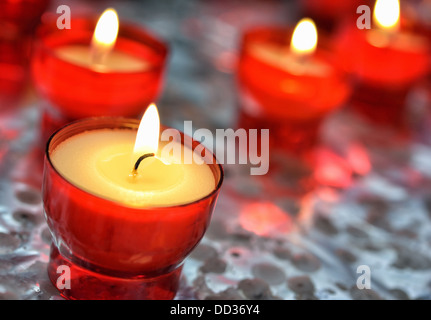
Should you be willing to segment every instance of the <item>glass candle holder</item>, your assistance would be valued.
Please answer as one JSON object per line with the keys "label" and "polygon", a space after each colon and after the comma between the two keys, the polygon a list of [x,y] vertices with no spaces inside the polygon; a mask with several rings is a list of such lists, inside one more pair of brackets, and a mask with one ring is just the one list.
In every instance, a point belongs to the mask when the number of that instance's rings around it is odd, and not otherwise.
{"label": "glass candle holder", "polygon": [[[132,119],[103,117],[80,120],[67,125],[52,135],[48,143],[46,151],[43,184],[43,202],[46,219],[53,237],[48,273],[51,280],[65,298],[72,299],[150,299],[172,299],[176,294],[184,260],[202,238],[209,224],[223,180],[223,170],[211,153],[205,152],[206,161],[214,177],[215,184],[212,192],[198,200],[186,204],[163,207],[139,208],[126,206],[117,202],[98,197],[76,186],[63,177],[54,167],[50,157],[53,150],[68,138],[85,131],[101,129],[112,129],[137,130],[140,121]],[[69,287],[58,285],[59,277],[66,266],[70,272]],[[201,144],[182,135],[182,144],[193,149]]]}
{"label": "glass candle holder", "polygon": [[[239,107],[239,127],[250,129],[270,129],[269,143],[271,148],[286,151],[293,154],[307,150],[316,143],[320,125],[325,118],[332,112],[341,107],[348,98],[350,93],[350,85],[345,75],[336,68],[328,51],[321,45],[313,55],[297,62],[299,70],[305,67],[306,71],[294,72],[289,69],[289,43],[293,30],[281,27],[263,27],[249,30],[244,33],[241,45],[237,76]],[[267,45],[281,52],[276,61],[270,61],[256,52]]]}
{"label": "glass candle holder", "polygon": [[373,123],[389,127],[400,128],[406,128],[408,118],[406,112],[408,94],[426,77],[430,70],[430,47],[426,38],[417,34],[409,33],[401,30],[392,33],[377,29],[365,30],[345,26],[341,28],[336,38],[336,53],[341,57],[339,61],[341,65],[352,77],[355,88],[350,104],[352,108],[365,118]]}
{"label": "glass candle holder", "polygon": [[57,53],[59,49],[69,46],[80,46],[89,48],[95,27],[97,22],[97,18],[78,18],[71,21],[72,28],[59,30],[55,21],[50,20],[40,26],[37,32],[37,38],[32,59],[32,73],[36,89],[47,102],[43,112],[42,131],[45,142],[50,134],[67,123],[77,119],[95,116],[109,116],[138,117],[144,112],[146,107],[157,99],[162,88],[164,71],[169,49],[166,44],[139,26],[120,22],[120,26],[117,40],[114,50],[130,56],[146,65],[142,68],[123,70],[101,71],[66,59]]}

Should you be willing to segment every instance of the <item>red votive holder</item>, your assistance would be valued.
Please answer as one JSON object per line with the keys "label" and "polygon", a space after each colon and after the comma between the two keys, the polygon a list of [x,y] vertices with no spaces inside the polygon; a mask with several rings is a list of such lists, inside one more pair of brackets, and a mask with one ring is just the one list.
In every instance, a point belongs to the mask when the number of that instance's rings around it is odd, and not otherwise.
{"label": "red votive holder", "polygon": [[32,32],[39,22],[43,13],[48,7],[51,1],[49,0],[2,0],[0,3],[0,38],[7,39],[16,39],[21,36]]}
{"label": "red votive holder", "polygon": [[341,22],[346,20],[354,23],[359,16],[357,13],[357,8],[361,5],[369,5],[371,1],[367,0],[301,0],[300,2],[304,16],[308,16],[315,20],[317,25],[327,31],[333,31]]}
{"label": "red votive holder", "polygon": [[[99,117],[80,120],[67,125],[52,135],[48,142],[46,152],[43,185],[43,202],[46,219],[53,237],[48,273],[51,280],[65,298],[93,300],[105,299],[114,300],[120,299],[133,300],[166,300],[175,298],[178,287],[184,260],[202,238],[209,224],[223,180],[223,170],[210,152],[205,152],[206,162],[214,176],[214,189],[210,194],[190,203],[175,206],[142,208],[132,207],[99,197],[80,188],[70,182],[55,169],[50,156],[53,150],[65,140],[77,134],[99,129],[108,129],[137,130],[140,121],[124,118]],[[58,280],[65,265],[69,268],[69,287],[59,287]],[[182,144],[193,149],[201,145],[181,134]]]}
{"label": "red votive holder", "polygon": [[430,47],[426,38],[419,35],[410,33],[400,30],[388,35],[385,31],[375,28],[368,30],[360,30],[354,27],[346,27],[341,29],[337,39],[337,51],[340,57],[340,62],[348,73],[352,75],[355,87],[352,97],[351,105],[353,110],[371,122],[389,127],[408,129],[408,116],[407,101],[408,95],[424,78],[430,72]]}
{"label": "red votive holder", "polygon": [[293,72],[288,68],[289,60],[284,61],[283,53],[279,54],[281,61],[274,63],[258,51],[264,48],[269,48],[274,51],[283,52],[288,56],[292,30],[282,27],[271,26],[251,29],[245,32],[243,36],[237,73],[239,108],[239,127],[247,129],[270,129],[269,142],[271,148],[293,154],[297,154],[308,150],[317,143],[321,123],[331,113],[341,107],[348,98],[350,93],[350,86],[344,74],[336,68],[329,50],[322,43],[320,35],[317,51],[313,55],[306,58],[303,63],[307,71],[303,72]]}
{"label": "red votive holder", "polygon": [[95,116],[110,116],[139,117],[150,103],[157,100],[162,88],[164,71],[169,49],[166,44],[144,29],[134,24],[120,22],[120,26],[114,51],[131,56],[145,65],[136,69],[100,71],[64,58],[58,54],[59,50],[68,46],[81,46],[85,48],[89,48],[98,18],[78,18],[71,21],[71,29],[58,29],[55,20],[46,22],[37,30],[37,39],[32,60],[32,72],[35,86],[41,95],[47,102],[43,109],[42,128],[43,141],[46,141],[50,134],[67,123],[77,119]]}

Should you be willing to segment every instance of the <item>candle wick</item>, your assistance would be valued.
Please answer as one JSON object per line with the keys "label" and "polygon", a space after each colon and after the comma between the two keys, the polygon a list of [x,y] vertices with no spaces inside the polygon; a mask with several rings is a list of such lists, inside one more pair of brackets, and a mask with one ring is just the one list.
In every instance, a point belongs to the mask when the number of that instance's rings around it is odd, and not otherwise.
{"label": "candle wick", "polygon": [[132,171],[132,176],[135,177],[138,173],[138,171],[137,171],[141,162],[145,159],[149,157],[153,157],[156,155],[153,153],[148,153],[139,157],[136,162]]}

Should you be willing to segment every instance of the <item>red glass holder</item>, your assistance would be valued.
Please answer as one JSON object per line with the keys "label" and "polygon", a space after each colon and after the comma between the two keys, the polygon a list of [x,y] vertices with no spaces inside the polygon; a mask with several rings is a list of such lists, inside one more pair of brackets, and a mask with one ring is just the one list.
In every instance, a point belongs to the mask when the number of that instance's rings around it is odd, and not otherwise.
{"label": "red glass holder", "polygon": [[28,82],[28,53],[30,50],[30,43],[27,39],[19,40],[0,40],[0,112],[13,110],[23,98],[25,89]]}

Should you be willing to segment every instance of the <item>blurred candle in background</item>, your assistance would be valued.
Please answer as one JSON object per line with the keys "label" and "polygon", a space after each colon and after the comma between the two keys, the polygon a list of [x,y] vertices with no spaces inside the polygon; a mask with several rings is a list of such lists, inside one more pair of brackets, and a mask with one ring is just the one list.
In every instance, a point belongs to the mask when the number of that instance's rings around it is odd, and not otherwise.
{"label": "blurred candle in background", "polygon": [[303,11],[304,16],[309,16],[315,21],[318,27],[323,29],[328,32],[333,31],[342,21],[350,21],[348,22],[356,21],[357,16],[356,12],[359,5],[367,5],[371,1],[367,0],[301,0],[299,3]]}
{"label": "blurred candle in background", "polygon": [[[175,297],[179,284],[184,260],[201,240],[209,224],[223,180],[223,169],[209,150],[198,154],[200,144],[180,132],[181,138],[172,142],[180,151],[169,155],[168,159],[164,159],[162,149],[167,145],[164,141],[159,144],[160,122],[156,107],[152,105],[144,115],[141,124],[138,120],[115,117],[99,117],[79,120],[64,127],[52,135],[47,145],[43,185],[43,201],[47,222],[54,239],[52,244],[48,273],[54,286],[58,278],[57,267],[67,265],[71,271],[70,288],[58,287],[63,296],[69,299],[147,300],[152,299],[171,299]],[[202,164],[185,162],[183,155],[190,150],[203,160]],[[136,155],[146,154],[152,152],[152,156],[136,168]],[[175,160],[175,163],[165,164],[162,160]]]}
{"label": "blurred candle in background", "polygon": [[107,10],[104,18],[96,30],[96,18],[76,18],[71,21],[73,28],[60,30],[56,27],[56,21],[47,20],[38,30],[35,50],[32,60],[32,73],[36,89],[45,100],[43,107],[42,132],[42,140],[46,141],[51,133],[66,123],[76,119],[94,116],[111,116],[140,117],[150,103],[157,99],[162,88],[163,78],[168,51],[167,45],[144,29],[136,25],[125,23],[119,23],[117,15],[111,10]]}

